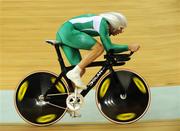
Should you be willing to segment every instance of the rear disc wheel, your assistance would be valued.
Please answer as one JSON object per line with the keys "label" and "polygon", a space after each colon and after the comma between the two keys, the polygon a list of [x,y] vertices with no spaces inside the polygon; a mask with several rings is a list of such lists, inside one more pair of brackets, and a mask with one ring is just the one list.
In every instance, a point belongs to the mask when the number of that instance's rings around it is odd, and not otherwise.
{"label": "rear disc wheel", "polygon": [[[44,126],[52,124],[56,122],[63,117],[66,111],[67,111],[66,100],[67,96],[69,95],[69,91],[67,87],[64,83],[64,82],[60,80],[54,84],[57,78],[57,76],[52,73],[46,72],[36,72],[29,75],[21,81],[16,90],[15,95],[15,106],[18,113],[25,121],[31,124],[39,126]],[[49,88],[53,88],[52,89],[49,95],[47,100],[45,100],[44,96],[45,94]]]}

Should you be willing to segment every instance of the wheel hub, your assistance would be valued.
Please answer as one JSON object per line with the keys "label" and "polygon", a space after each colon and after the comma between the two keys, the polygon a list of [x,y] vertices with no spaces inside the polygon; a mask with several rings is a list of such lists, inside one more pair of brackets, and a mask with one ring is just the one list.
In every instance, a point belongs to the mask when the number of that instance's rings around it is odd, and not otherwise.
{"label": "wheel hub", "polygon": [[40,106],[46,105],[46,101],[44,101],[44,96],[42,95],[40,95],[36,101],[36,104]]}

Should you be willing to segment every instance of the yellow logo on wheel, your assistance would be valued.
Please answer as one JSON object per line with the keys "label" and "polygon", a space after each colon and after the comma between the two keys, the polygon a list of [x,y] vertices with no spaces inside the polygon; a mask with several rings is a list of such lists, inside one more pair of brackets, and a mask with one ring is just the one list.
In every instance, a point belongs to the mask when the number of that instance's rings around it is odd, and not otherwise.
{"label": "yellow logo on wheel", "polygon": [[136,114],[134,113],[122,113],[124,114],[120,114],[116,116],[116,119],[123,121],[131,120],[131,119],[135,118]]}
{"label": "yellow logo on wheel", "polygon": [[147,92],[145,87],[143,83],[139,78],[135,77],[134,76],[133,80],[140,91],[144,94]]}
{"label": "yellow logo on wheel", "polygon": [[51,121],[55,119],[56,118],[56,114],[50,114],[46,115],[38,117],[36,121],[39,123],[46,123]]}
{"label": "yellow logo on wheel", "polygon": [[100,93],[99,94],[102,99],[104,97],[106,93],[108,88],[109,88],[110,83],[110,79],[106,79],[103,83],[100,89]]}
{"label": "yellow logo on wheel", "polygon": [[29,84],[28,80],[27,82],[26,80],[21,86],[19,89],[18,94],[18,101],[20,101],[20,103],[23,99]]}
{"label": "yellow logo on wheel", "polygon": [[[63,84],[59,82],[55,85],[57,89],[57,90],[62,93],[65,93],[65,89],[63,85],[61,85]],[[51,78],[51,82],[54,83],[56,79],[57,78]]]}

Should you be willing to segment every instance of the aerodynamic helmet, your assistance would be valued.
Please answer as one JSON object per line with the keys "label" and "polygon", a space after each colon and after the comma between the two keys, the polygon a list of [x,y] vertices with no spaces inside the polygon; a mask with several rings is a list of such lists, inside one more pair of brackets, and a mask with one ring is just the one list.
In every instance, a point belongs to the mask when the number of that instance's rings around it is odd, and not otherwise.
{"label": "aerodynamic helmet", "polygon": [[110,25],[116,30],[120,29],[121,28],[126,28],[127,26],[127,21],[126,17],[122,14],[117,12],[108,12],[104,13],[101,13],[100,16],[107,20]]}

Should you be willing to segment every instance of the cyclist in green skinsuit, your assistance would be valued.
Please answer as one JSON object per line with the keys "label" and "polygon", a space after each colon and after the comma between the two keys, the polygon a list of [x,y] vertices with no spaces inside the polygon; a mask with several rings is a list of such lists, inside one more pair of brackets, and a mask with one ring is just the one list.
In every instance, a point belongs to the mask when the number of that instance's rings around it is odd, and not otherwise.
{"label": "cyclist in green skinsuit", "polygon": [[[76,65],[74,69],[71,70],[66,74],[69,79],[74,82],[75,85],[80,88],[86,88],[86,85],[82,82],[81,77],[84,73],[85,71],[85,67],[92,62],[103,53],[104,49],[106,51],[113,49],[115,53],[119,53],[121,52],[130,50],[134,52],[138,50],[140,46],[136,44],[126,45],[113,44],[110,39],[110,35],[116,35],[123,32],[123,29],[127,27],[127,21],[125,17],[121,13],[113,12],[106,12],[108,13],[103,13],[98,15],[90,14],[83,15],[75,17],[65,22],[59,29],[56,35],[56,41],[61,42],[61,46],[67,58],[71,65]],[[79,49],[88,50],[90,51],[88,55],[83,58],[82,59],[80,54]],[[92,38],[96,36],[100,36],[101,42],[98,41],[94,38]]]}

